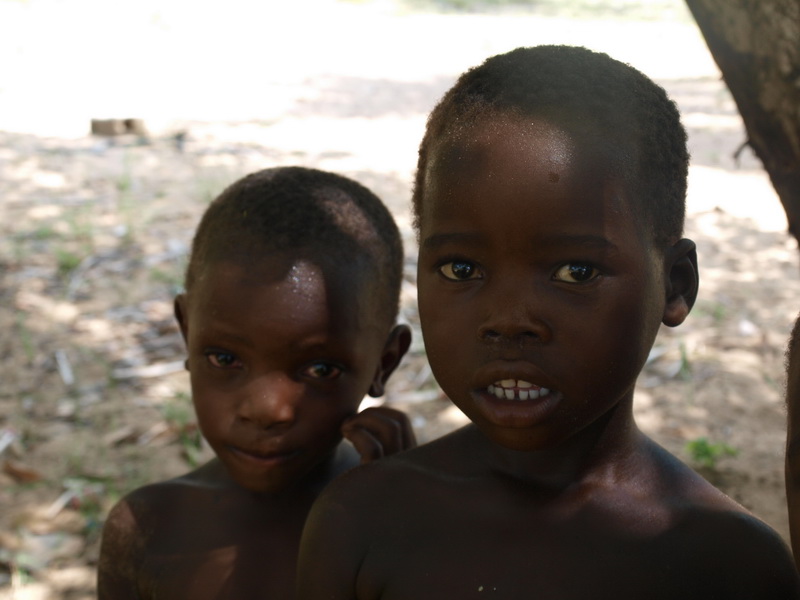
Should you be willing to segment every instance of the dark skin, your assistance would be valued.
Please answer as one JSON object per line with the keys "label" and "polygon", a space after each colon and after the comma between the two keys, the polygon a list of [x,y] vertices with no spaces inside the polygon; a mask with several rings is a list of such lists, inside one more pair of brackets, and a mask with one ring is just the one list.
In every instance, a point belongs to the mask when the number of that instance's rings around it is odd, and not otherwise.
{"label": "dark skin", "polygon": [[789,512],[789,518],[791,542],[798,571],[800,571],[800,314],[795,323],[787,353],[787,376],[786,399],[788,416],[787,441],[785,460],[785,473],[786,493]]}
{"label": "dark skin", "polygon": [[304,522],[313,501],[331,480],[353,467],[414,446],[414,436],[405,414],[383,406],[357,411],[366,393],[378,397],[411,342],[407,326],[389,327],[356,267],[332,267],[283,255],[265,257],[250,265],[223,262],[210,265],[189,293],[175,299],[176,316],[187,344],[194,402],[199,425],[217,458],[184,476],[135,490],[113,508],[105,525],[99,565],[98,594],[100,599],[203,599],[293,598],[297,551]]}
{"label": "dark skin", "polygon": [[298,580],[299,600],[378,600],[464,598],[620,599],[799,598],[800,588],[788,551],[777,534],[637,430],[632,409],[635,382],[661,324],[676,326],[685,319],[694,301],[698,282],[694,244],[684,239],[658,244],[636,216],[624,185],[605,175],[601,152],[547,121],[511,119],[477,126],[464,137],[435,145],[427,178],[421,219],[418,281],[421,324],[431,367],[443,390],[474,423],[428,445],[345,475],[323,494],[310,515],[301,546]]}

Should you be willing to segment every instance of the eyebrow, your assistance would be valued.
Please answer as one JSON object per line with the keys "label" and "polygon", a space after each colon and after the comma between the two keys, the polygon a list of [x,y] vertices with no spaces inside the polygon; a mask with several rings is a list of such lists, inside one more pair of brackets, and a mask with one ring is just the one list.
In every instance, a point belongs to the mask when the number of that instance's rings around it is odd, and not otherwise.
{"label": "eyebrow", "polygon": [[[609,251],[618,250],[617,245],[612,242],[605,237],[591,234],[554,234],[537,238],[537,242],[569,246],[578,246]],[[478,233],[450,233],[436,234],[423,239],[421,246],[428,250],[434,250],[446,245],[463,243],[472,244],[483,244],[484,236]]]}
{"label": "eyebrow", "polygon": [[480,233],[443,233],[429,236],[422,241],[421,246],[427,249],[436,249],[449,244],[466,243],[481,244],[483,237]]}
{"label": "eyebrow", "polygon": [[583,235],[575,234],[554,234],[549,236],[540,237],[539,240],[549,243],[600,249],[601,250],[617,250],[617,245],[605,237],[596,235],[588,234]]}
{"label": "eyebrow", "polygon": [[241,345],[250,348],[254,347],[254,342],[249,338],[229,331],[223,326],[216,324],[216,326],[206,327],[201,329],[201,333],[204,337],[213,339],[214,343],[225,344],[230,344]]}
{"label": "eyebrow", "polygon": [[[210,346],[219,346],[234,345],[243,347],[248,349],[252,349],[256,347],[257,341],[245,335],[242,335],[229,331],[222,326],[203,329],[201,334],[212,340],[203,345]],[[294,351],[313,353],[316,352],[326,353],[331,351],[332,344],[331,340],[335,340],[339,337],[331,335],[315,335],[305,338],[301,342],[295,341],[288,346]]]}

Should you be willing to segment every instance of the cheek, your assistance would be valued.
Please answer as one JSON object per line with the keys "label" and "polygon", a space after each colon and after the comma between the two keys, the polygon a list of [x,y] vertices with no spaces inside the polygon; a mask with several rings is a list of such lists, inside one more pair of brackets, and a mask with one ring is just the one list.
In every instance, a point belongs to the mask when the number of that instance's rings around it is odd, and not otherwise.
{"label": "cheek", "polygon": [[236,413],[236,390],[227,389],[212,377],[209,377],[204,367],[198,367],[190,372],[190,377],[192,393],[192,402],[199,426],[205,435],[207,431],[211,432],[227,430]]}
{"label": "cheek", "polygon": [[[572,344],[576,351],[582,353],[584,358],[579,363],[586,365],[606,365],[604,369],[595,375],[600,379],[604,379],[609,386],[630,385],[634,384],[647,358],[658,331],[660,323],[660,315],[663,310],[663,298],[653,293],[648,285],[643,287],[644,293],[638,294],[618,295],[614,298],[626,297],[627,301],[617,303],[604,311],[597,310],[596,316],[606,322],[606,327],[597,328],[597,332],[590,338],[585,337]],[[605,358],[599,360],[598,353],[602,354]]]}
{"label": "cheek", "polygon": [[435,334],[458,325],[462,327],[467,326],[469,304],[464,305],[462,294],[453,294],[449,288],[440,281],[440,276],[433,274],[420,275],[418,287],[418,307],[424,335],[431,337]]}
{"label": "cheek", "polygon": [[310,453],[318,455],[324,454],[342,440],[341,427],[344,421],[357,411],[357,403],[355,407],[332,407],[310,406],[302,412],[296,424],[295,433],[303,437],[305,447]]}
{"label": "cheek", "polygon": [[428,360],[435,365],[438,357],[442,350],[442,340],[447,339],[453,318],[453,308],[448,306],[440,299],[436,300],[422,290],[419,291],[419,313],[423,339]]}
{"label": "cheek", "polygon": [[465,373],[475,361],[474,353],[477,345],[472,343],[475,337],[472,333],[472,325],[466,308],[456,308],[441,302],[431,302],[426,309],[420,308],[420,319],[426,356],[434,376],[442,389],[451,398],[458,395],[456,388],[465,381]]}
{"label": "cheek", "polygon": [[335,386],[326,390],[309,391],[300,399],[298,409],[298,419],[308,423],[318,430],[323,430],[341,422],[348,417],[356,413],[366,392],[361,393],[362,381],[350,381],[345,386]]}
{"label": "cheek", "polygon": [[211,438],[229,429],[232,420],[235,413],[229,399],[206,392],[193,395],[193,403],[198,425],[205,438]]}

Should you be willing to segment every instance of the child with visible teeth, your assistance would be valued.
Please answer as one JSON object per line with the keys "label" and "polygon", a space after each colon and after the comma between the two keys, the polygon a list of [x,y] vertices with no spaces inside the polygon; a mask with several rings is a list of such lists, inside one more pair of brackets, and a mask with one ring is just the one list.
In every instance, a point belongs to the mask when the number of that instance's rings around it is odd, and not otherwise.
{"label": "child with visible teeth", "polygon": [[463,74],[430,114],[420,151],[412,204],[419,243],[418,282],[420,320],[428,358],[439,386],[473,423],[434,442],[347,474],[326,490],[311,512],[302,541],[298,577],[298,600],[459,599],[641,600],[800,599],[800,582],[788,548],[775,532],[640,431],[633,417],[634,388],[660,327],[681,325],[693,306],[699,286],[695,245],[683,236],[688,160],[685,133],[676,107],[661,88],[638,71],[603,54],[577,47],[539,46],[495,56]]}
{"label": "child with visible teeth", "polygon": [[365,395],[381,397],[386,382],[410,345],[410,329],[396,323],[404,255],[400,234],[389,211],[373,193],[356,182],[332,173],[297,166],[260,170],[230,185],[207,209],[196,232],[186,274],[186,291],[175,299],[175,313],[187,346],[193,401],[200,430],[216,457],[184,476],[135,489],[114,506],[104,525],[98,568],[98,600],[148,599],[205,600],[293,599],[298,544],[306,517],[314,499],[331,480],[353,467],[416,445],[409,421],[403,413],[384,405],[357,411]]}
{"label": "child with visible teeth", "polygon": [[547,388],[540,387],[523,380],[508,379],[497,382],[488,386],[488,390],[490,394],[494,394],[499,399],[505,398],[509,400],[534,400],[546,395],[550,392]]}

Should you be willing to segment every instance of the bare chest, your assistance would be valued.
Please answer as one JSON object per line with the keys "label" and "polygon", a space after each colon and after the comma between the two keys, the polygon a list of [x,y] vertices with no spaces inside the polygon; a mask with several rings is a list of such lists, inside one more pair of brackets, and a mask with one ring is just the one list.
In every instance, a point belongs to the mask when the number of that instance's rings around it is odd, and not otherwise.
{"label": "bare chest", "polygon": [[358,597],[363,600],[385,600],[441,598],[583,600],[587,599],[641,599],[715,597],[714,582],[703,570],[703,561],[693,560],[693,548],[670,528],[653,527],[647,514],[579,509],[572,512],[532,506],[515,498],[481,495],[465,495],[449,505],[432,501],[415,511],[414,517],[388,523],[384,531],[376,532],[357,580]]}
{"label": "bare chest", "polygon": [[146,552],[137,577],[143,598],[178,600],[206,600],[293,599],[297,555],[303,520],[285,514],[283,519],[254,515],[242,515],[232,511],[225,514],[208,513],[205,518],[182,518],[176,516],[153,532],[149,538]]}

